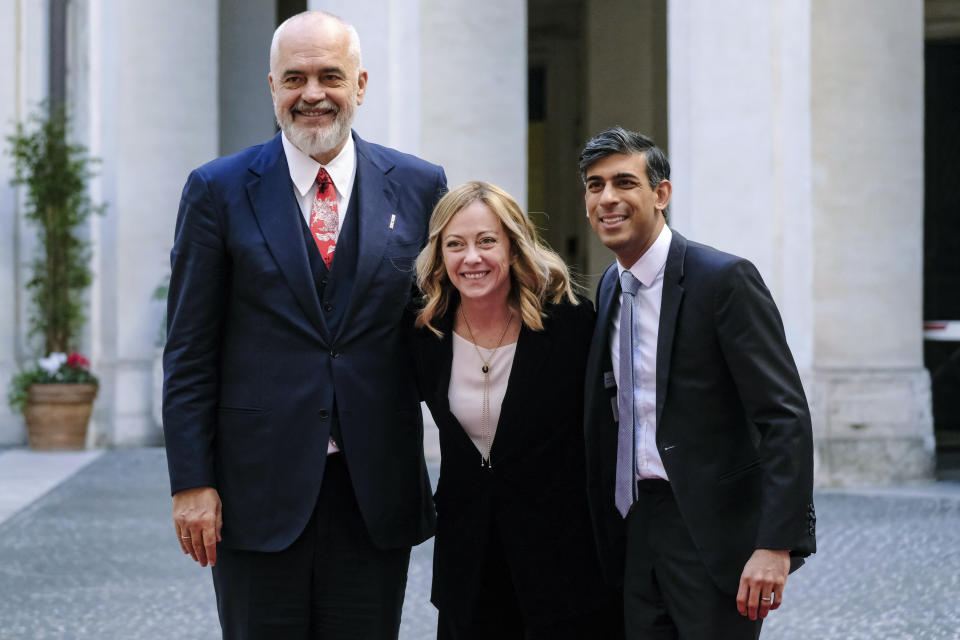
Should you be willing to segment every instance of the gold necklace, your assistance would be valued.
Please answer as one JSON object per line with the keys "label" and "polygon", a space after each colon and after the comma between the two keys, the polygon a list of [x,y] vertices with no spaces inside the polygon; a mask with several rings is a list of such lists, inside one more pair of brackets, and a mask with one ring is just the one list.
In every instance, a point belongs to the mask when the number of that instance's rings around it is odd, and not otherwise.
{"label": "gold necklace", "polygon": [[461,306],[458,310],[470,336],[471,341],[479,358],[483,364],[481,371],[483,375],[483,383],[481,409],[481,429],[486,452],[486,457],[481,451],[481,467],[493,468],[490,459],[490,454],[492,447],[492,436],[490,424],[489,391],[489,382],[490,362],[493,356],[500,347],[507,331],[512,321],[513,312],[510,310],[507,322],[495,348],[491,352],[489,358],[484,360],[469,323]]}
{"label": "gold necklace", "polygon": [[470,325],[461,307],[458,308],[461,318],[466,326],[472,343],[476,351],[478,356],[483,364],[482,371],[485,375],[489,373],[490,363],[489,361],[493,355],[500,347],[507,331],[512,321],[512,310],[509,311],[508,320],[498,341],[497,345],[492,351],[487,360],[484,359],[480,351]]}

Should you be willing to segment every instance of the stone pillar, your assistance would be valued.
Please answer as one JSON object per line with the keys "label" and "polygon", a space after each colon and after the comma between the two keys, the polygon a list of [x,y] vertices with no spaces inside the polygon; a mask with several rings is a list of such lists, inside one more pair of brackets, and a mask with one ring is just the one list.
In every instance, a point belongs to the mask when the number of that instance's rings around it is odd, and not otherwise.
{"label": "stone pillar", "polygon": [[812,93],[811,108],[814,232],[814,393],[822,481],[837,484],[861,481],[901,481],[930,477],[934,453],[929,376],[923,365],[922,347],[923,147],[923,2],[919,0],[849,0],[845,2],[812,1]]}
{"label": "stone pillar", "polygon": [[[586,40],[586,82],[582,90],[586,91],[586,134],[581,144],[601,130],[617,124],[627,129],[640,131],[652,137],[665,151],[669,152],[667,124],[667,67],[666,0],[656,0],[639,3],[632,0],[586,0],[587,29]],[[579,218],[587,241],[587,272],[593,289],[604,269],[613,259],[613,255],[588,227],[582,203],[583,186],[577,185],[580,196]],[[577,181],[576,165],[569,169],[569,180]],[[567,88],[571,95],[582,89],[572,85]]]}
{"label": "stone pillar", "polygon": [[469,180],[487,180],[505,189],[525,208],[527,176],[526,27],[526,3],[515,0],[492,0],[485,2],[462,0],[420,0],[420,156],[444,165],[451,187]]}
{"label": "stone pillar", "polygon": [[11,377],[23,366],[29,366],[36,354],[26,342],[26,325],[29,297],[24,287],[29,277],[28,265],[37,245],[35,228],[24,223],[23,216],[24,195],[23,188],[14,189],[9,183],[13,173],[6,151],[8,147],[5,137],[14,133],[14,123],[21,122],[36,111],[47,91],[47,29],[48,11],[45,3],[30,2],[26,0],[0,0],[0,58],[0,110],[0,146],[3,150],[3,159],[0,163],[0,301],[0,373],[0,445],[24,444],[26,437],[22,415],[11,411],[6,402],[6,393]]}
{"label": "stone pillar", "polygon": [[218,98],[219,112],[219,155],[228,155],[269,139],[275,134],[275,118],[268,84],[269,62],[269,47],[275,27],[276,3],[272,1],[219,0]]}
{"label": "stone pillar", "polygon": [[782,313],[793,353],[802,372],[812,367],[812,264],[810,161],[810,39],[809,0],[794,0],[770,3],[741,3],[737,11],[705,0],[673,0],[669,7],[669,46],[670,158],[674,191],[671,205],[672,225],[688,237],[750,259],[759,268]]}
{"label": "stone pillar", "polygon": [[120,0],[75,0],[74,17],[82,49],[75,79],[75,105],[85,113],[90,152],[103,159],[100,179],[94,183],[94,198],[107,204],[106,214],[92,221],[95,279],[91,295],[91,337],[93,364],[102,381],[90,440],[99,445],[129,446],[156,443],[162,434],[151,417],[153,365],[162,305],[151,303],[151,295],[169,269],[169,255],[180,194],[189,170],[217,156],[218,121],[217,86],[217,3],[177,0],[161,3],[131,3]]}
{"label": "stone pillar", "polygon": [[921,301],[922,183],[922,2],[793,0],[770,3],[740,3],[737,12],[705,0],[673,0],[669,7],[670,154],[673,171],[673,225],[691,238],[748,258],[757,265],[780,308],[793,354],[801,371],[813,413],[818,483],[825,485],[888,482],[930,477],[933,448],[928,378],[922,366]]}

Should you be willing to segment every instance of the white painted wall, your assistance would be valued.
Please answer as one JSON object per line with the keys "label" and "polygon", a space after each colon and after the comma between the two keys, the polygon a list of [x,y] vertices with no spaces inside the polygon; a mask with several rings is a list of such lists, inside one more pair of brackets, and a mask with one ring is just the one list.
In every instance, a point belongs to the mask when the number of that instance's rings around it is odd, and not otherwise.
{"label": "white painted wall", "polygon": [[[17,191],[8,184],[13,174],[7,157],[0,165],[0,299],[7,303],[0,305],[0,343],[3,347],[0,351],[0,390],[6,391],[11,377],[18,367],[17,358],[17,311],[20,301],[17,264],[20,260],[17,222],[20,214]],[[0,22],[0,78],[4,79],[0,84],[0,129],[6,136],[13,132],[13,123],[19,119],[21,75],[18,70],[23,58],[21,33],[22,17],[20,3],[16,0],[0,0],[0,14],[9,17]],[[19,443],[24,437],[21,420],[9,410],[4,401],[0,407],[0,444]]]}
{"label": "white painted wall", "polygon": [[9,183],[13,173],[5,137],[14,133],[15,125],[34,112],[46,93],[47,81],[47,2],[22,0],[0,0],[0,85],[0,145],[4,149],[0,161],[0,302],[0,365],[0,445],[26,443],[26,434],[22,416],[9,410],[6,401],[6,394],[11,376],[36,355],[25,341],[26,322],[29,297],[23,287],[28,277],[26,266],[32,259],[36,245],[36,230],[23,222],[23,188],[14,189]]}

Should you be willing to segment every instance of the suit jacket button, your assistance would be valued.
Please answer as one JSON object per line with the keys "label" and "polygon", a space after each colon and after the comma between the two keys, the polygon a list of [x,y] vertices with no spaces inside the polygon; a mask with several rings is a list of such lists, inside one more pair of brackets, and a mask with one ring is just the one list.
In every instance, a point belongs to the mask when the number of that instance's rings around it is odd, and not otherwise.
{"label": "suit jacket button", "polygon": [[319,417],[323,420],[325,420],[329,418],[329,411],[325,409],[323,409],[318,412],[319,413]]}
{"label": "suit jacket button", "polygon": [[333,358],[335,359],[340,357],[340,353],[336,351],[332,350],[331,350],[329,354],[331,358]]}
{"label": "suit jacket button", "polygon": [[329,303],[326,303],[323,308],[327,312],[331,312],[333,309],[333,305]]}

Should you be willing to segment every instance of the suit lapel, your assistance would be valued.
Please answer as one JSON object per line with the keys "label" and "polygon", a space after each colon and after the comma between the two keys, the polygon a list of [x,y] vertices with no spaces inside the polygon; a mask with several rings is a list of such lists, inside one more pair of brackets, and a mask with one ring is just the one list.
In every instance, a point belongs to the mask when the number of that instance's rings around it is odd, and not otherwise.
{"label": "suit lapel", "polygon": [[619,290],[616,277],[617,271],[615,264],[608,267],[601,278],[598,288],[597,303],[597,319],[592,337],[586,369],[585,394],[586,408],[593,406],[595,394],[603,389],[603,369],[609,350],[609,336],[612,310]]}
{"label": "suit lapel", "polygon": [[585,384],[585,432],[588,450],[604,461],[603,468],[608,469],[610,473],[603,473],[599,480],[603,485],[603,494],[613,497],[613,463],[616,459],[617,441],[617,429],[609,398],[616,399],[616,389],[608,390],[604,383],[605,369],[610,372],[609,339],[611,317],[619,291],[616,263],[607,268],[598,285],[597,306],[597,317],[587,361]]}
{"label": "suit lapel", "polygon": [[391,216],[399,215],[397,191],[399,187],[386,175],[393,167],[379,153],[358,136],[354,135],[356,148],[357,168],[355,182],[355,195],[358,199],[356,210],[358,216],[357,263],[355,281],[348,305],[338,331],[338,339],[345,329],[351,326],[350,319],[355,316],[358,306],[363,304],[365,293],[382,259],[389,235]]}
{"label": "suit lapel", "polygon": [[591,346],[591,354],[600,354],[608,345],[608,339],[610,327],[612,321],[611,316],[619,290],[617,276],[618,271],[615,264],[607,268],[602,278],[598,289],[597,312],[597,320]]}
{"label": "suit lapel", "polygon": [[[665,267],[659,325],[656,371],[656,417],[657,425],[661,425],[661,416],[668,384],[673,342],[679,310],[684,291],[682,285],[684,257],[687,244],[686,238],[674,231]],[[658,438],[662,431],[658,428]]]}
{"label": "suit lapel", "polygon": [[292,290],[305,315],[325,335],[326,331],[306,250],[300,217],[301,213],[291,185],[289,171],[279,134],[266,144],[248,169],[256,176],[247,184],[247,191],[253,211],[269,250]]}
{"label": "suit lapel", "polygon": [[[453,312],[449,311],[433,324],[445,335],[439,340],[431,332],[422,331],[420,336],[424,357],[422,362],[435,364],[432,370],[424,372],[430,377],[430,387],[424,390],[426,395],[433,398],[438,406],[433,416],[440,429],[450,428],[449,435],[460,439],[462,448],[469,451],[474,448],[473,442],[451,411],[448,392],[452,372],[453,328]],[[451,307],[456,308],[457,300],[452,300]],[[453,431],[460,433],[454,436]]]}
{"label": "suit lapel", "polygon": [[529,400],[531,391],[541,379],[539,372],[547,358],[551,347],[551,340],[546,331],[536,332],[523,327],[520,332],[503,402],[495,436],[491,450],[491,458],[495,468],[497,460],[501,460],[508,456],[513,444],[521,435],[517,430],[521,428],[512,418],[523,414],[523,404]]}
{"label": "suit lapel", "polygon": [[449,412],[448,388],[452,369],[452,345],[453,341],[452,314],[448,313],[440,321],[434,323],[444,334],[443,340],[439,340],[431,333],[425,338],[430,346],[432,357],[425,361],[439,363],[434,381],[433,397],[437,399],[443,411]]}

